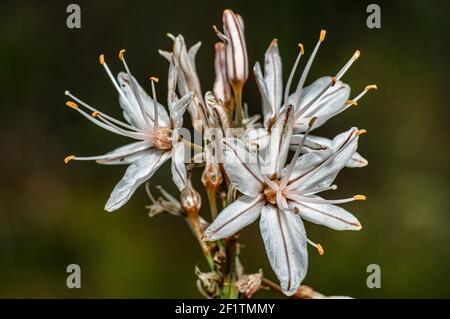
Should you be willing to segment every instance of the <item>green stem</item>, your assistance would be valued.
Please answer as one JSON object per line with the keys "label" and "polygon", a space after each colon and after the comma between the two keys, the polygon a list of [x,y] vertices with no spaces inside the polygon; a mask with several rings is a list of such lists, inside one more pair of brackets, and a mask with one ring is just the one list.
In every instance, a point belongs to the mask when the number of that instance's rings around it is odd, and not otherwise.
{"label": "green stem", "polygon": [[217,202],[216,190],[207,189],[207,194],[210,208],[212,220],[216,220],[214,219],[216,218],[218,213]]}
{"label": "green stem", "polygon": [[191,213],[188,217],[188,222],[189,222],[202,250],[204,255],[211,270],[213,272],[215,268],[214,261],[209,248],[205,241],[202,240],[202,231],[199,224],[198,219],[198,215],[194,216]]}
{"label": "green stem", "polygon": [[236,86],[233,86],[234,99],[236,116],[236,127],[241,127],[242,123],[242,120],[244,116],[244,113],[242,105],[242,87],[238,85],[234,85]]}
{"label": "green stem", "polygon": [[239,292],[236,285],[237,276],[236,271],[236,263],[237,237],[233,236],[226,239],[226,260],[227,260],[222,290],[222,296],[221,294],[222,299],[237,299],[239,295]]}

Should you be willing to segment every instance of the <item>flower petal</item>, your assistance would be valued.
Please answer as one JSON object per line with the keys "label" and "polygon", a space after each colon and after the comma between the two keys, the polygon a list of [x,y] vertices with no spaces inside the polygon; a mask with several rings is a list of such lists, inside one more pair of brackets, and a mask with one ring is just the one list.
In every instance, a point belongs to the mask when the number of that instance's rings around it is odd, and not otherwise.
{"label": "flower petal", "polygon": [[105,210],[112,212],[123,206],[130,198],[137,188],[151,177],[156,170],[170,157],[170,152],[160,150],[152,148],[135,161],[128,167],[122,180],[116,185],[109,198],[105,206]]}
{"label": "flower petal", "polygon": [[300,217],[295,213],[282,211],[271,205],[267,205],[262,208],[260,223],[261,232],[262,236],[270,263],[280,282],[281,287],[286,295],[292,295],[297,291],[307,272],[308,260],[306,236],[304,227]]}
{"label": "flower petal", "polygon": [[177,86],[179,94],[183,96],[190,92],[194,93],[195,95],[188,107],[194,129],[200,130],[202,125],[202,115],[200,103],[203,103],[200,82],[196,71],[195,62],[195,56],[200,46],[199,42],[188,50],[182,35],[173,36],[169,33],[169,37],[174,41],[172,53],[160,50],[158,52],[170,62],[173,60],[177,68],[178,78]]}
{"label": "flower petal", "polygon": [[[312,135],[308,135],[303,146],[302,151],[304,153],[308,152],[321,151],[325,151],[330,152],[331,150],[332,140],[324,137],[316,136]],[[345,166],[350,168],[363,167],[367,165],[368,161],[357,152],[355,152],[346,164]],[[295,150],[303,138],[303,134],[294,134],[291,139],[291,150]]]}
{"label": "flower petal", "polygon": [[250,197],[244,195],[228,206],[222,211],[204,233],[204,239],[209,240],[218,240],[230,236],[256,220],[260,215],[261,209],[265,203],[261,194],[255,197]]}
{"label": "flower petal", "polygon": [[250,150],[256,151],[259,146],[259,150],[262,151],[266,149],[269,144],[270,140],[270,136],[268,132],[263,128],[248,128],[244,133],[244,139]]}
{"label": "flower petal", "polygon": [[277,114],[281,106],[283,94],[282,71],[282,64],[281,59],[278,48],[277,40],[274,39],[265,54],[265,65],[264,67],[265,75],[264,79],[268,89],[268,92],[272,107],[273,107],[272,114],[273,115]]}
{"label": "flower petal", "polygon": [[[293,200],[289,200],[288,203],[290,207],[298,209],[298,213],[301,217],[303,219],[316,224],[325,226],[335,230],[359,230],[362,228],[360,223],[356,217],[344,209],[338,206],[329,204],[307,203],[300,202]],[[321,198],[317,196],[313,196],[319,199]]]}
{"label": "flower petal", "polygon": [[172,104],[169,109],[170,111],[170,115],[173,127],[176,128],[181,128],[183,124],[183,116],[185,112],[187,107],[189,106],[191,102],[193,97],[191,93],[187,93],[187,94],[177,101]]}
{"label": "flower petal", "polygon": [[226,173],[234,187],[244,194],[253,197],[258,195],[262,190],[263,185],[261,180],[263,180],[257,167],[256,153],[248,152],[245,148],[245,146],[241,140],[232,138],[223,139],[223,165]]}
{"label": "flower petal", "polygon": [[269,145],[267,151],[266,158],[266,162],[269,166],[269,171],[267,175],[278,174],[285,165],[289,150],[290,142],[293,126],[293,111],[292,107],[285,107],[278,116],[274,124],[271,129],[271,133]]}
{"label": "flower petal", "polygon": [[[120,72],[117,77],[119,85],[121,89],[127,98],[126,101],[120,94],[119,99],[119,103],[123,110],[125,119],[131,124],[142,129],[146,129],[147,126],[139,105],[131,85],[130,79],[127,73],[123,72]],[[154,117],[154,107],[153,100],[144,90],[139,84],[133,76],[133,80],[146,114],[151,123],[149,124],[153,125]],[[161,126],[168,127],[170,123],[168,114],[164,107],[161,104],[157,103],[158,119],[158,124]]]}
{"label": "flower petal", "polygon": [[125,145],[105,154],[106,155],[100,156],[95,161],[100,164],[110,165],[125,164],[129,164],[133,162],[139,158],[143,153],[151,147],[149,143],[144,141],[140,141]]}
{"label": "flower petal", "polygon": [[259,89],[262,101],[262,110],[264,118],[264,126],[268,129],[270,125],[270,120],[272,119],[273,115],[273,108],[270,99],[267,86],[264,79],[261,68],[260,63],[256,62],[253,69],[254,74],[258,88]]}
{"label": "flower petal", "polygon": [[172,159],[171,170],[174,182],[177,186],[180,191],[181,191],[185,188],[186,184],[187,177],[187,173],[185,165],[185,147],[184,143],[176,143],[172,149]]}
{"label": "flower petal", "polygon": [[[314,101],[317,97],[330,83],[330,77],[321,77],[301,91],[299,102],[295,107],[297,115],[295,119],[295,132],[305,132],[312,117],[318,117],[314,124],[314,129],[324,124],[327,120],[343,111],[347,108],[345,103],[349,99],[350,93],[350,86],[340,81],[338,81],[325,92],[320,99]],[[289,100],[295,102],[295,98],[291,96]],[[295,96],[296,93],[292,94]]]}
{"label": "flower petal", "polygon": [[325,187],[330,186],[339,172],[346,164],[356,151],[358,142],[357,128],[353,128],[345,132],[340,134],[335,137],[331,146],[332,151],[329,155],[324,156],[318,152],[308,153],[301,156],[297,162],[298,165],[302,161],[307,165],[306,169],[301,167],[301,165],[296,166],[289,182],[288,188],[297,190],[306,189],[313,187]]}

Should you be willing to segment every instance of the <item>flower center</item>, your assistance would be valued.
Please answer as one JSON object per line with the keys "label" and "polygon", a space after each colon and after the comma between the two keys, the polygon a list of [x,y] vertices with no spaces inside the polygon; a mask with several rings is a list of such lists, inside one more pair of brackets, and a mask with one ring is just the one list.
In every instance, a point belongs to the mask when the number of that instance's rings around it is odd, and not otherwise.
{"label": "flower center", "polygon": [[154,147],[164,150],[168,150],[172,148],[172,129],[164,127],[159,127],[150,132],[150,139]]}
{"label": "flower center", "polygon": [[[274,189],[266,184],[263,193],[267,201],[272,204],[276,204],[276,194],[277,190],[275,189]],[[279,181],[275,179],[271,181],[278,186],[279,186]]]}

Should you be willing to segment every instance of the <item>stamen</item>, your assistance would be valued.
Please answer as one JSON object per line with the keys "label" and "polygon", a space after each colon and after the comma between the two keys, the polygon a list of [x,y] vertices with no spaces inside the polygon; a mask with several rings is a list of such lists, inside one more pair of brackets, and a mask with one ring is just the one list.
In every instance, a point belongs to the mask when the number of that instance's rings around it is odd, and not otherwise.
{"label": "stamen", "polygon": [[150,78],[152,91],[153,100],[154,118],[154,122],[153,129],[155,132],[158,127],[158,113],[157,102],[155,86],[155,82],[158,83],[159,81],[160,80],[156,77],[151,76]]}
{"label": "stamen", "polygon": [[273,190],[277,190],[278,188],[278,186],[272,181],[262,172],[262,168],[260,156],[260,148],[259,144],[256,144],[257,149],[256,153],[257,161],[257,167],[259,172],[262,177],[264,182]]}
{"label": "stamen", "polygon": [[[91,115],[94,117],[101,115],[105,118],[110,120],[111,121],[128,129],[137,133],[147,134],[147,132],[143,130],[133,126],[129,125],[110,116],[102,112],[101,112],[95,108],[84,102],[66,90],[65,94],[73,99],[88,109],[93,112]],[[65,104],[75,109],[77,109],[78,106],[73,102],[69,101]],[[69,102],[72,105],[68,105]],[[93,116],[95,112],[96,116]]]}
{"label": "stamen", "polygon": [[291,190],[285,192],[285,194],[289,194],[302,195],[306,194],[311,195],[329,190],[335,190],[338,188],[336,184],[333,184],[333,185],[326,187],[322,187],[307,189],[295,191],[291,191]]}
{"label": "stamen", "polygon": [[110,121],[105,118],[100,112],[94,112],[90,115],[95,118],[96,117],[101,121],[107,125],[115,129],[123,135],[129,137],[139,140],[144,140],[148,138],[148,133],[142,133],[131,131],[131,132],[124,129],[116,125]]}
{"label": "stamen", "polygon": [[119,53],[119,57],[121,61],[122,61],[130,80],[131,87],[139,106],[142,116],[143,117],[146,124],[146,125],[150,125],[149,120],[146,113],[140,96],[138,93],[135,83],[134,79],[132,76],[128,66],[125,60],[124,55],[125,49],[121,49]]}
{"label": "stamen", "polygon": [[68,162],[76,158],[76,156],[74,155],[70,155],[64,158],[64,163],[67,164],[68,164]]}
{"label": "stamen", "polygon": [[298,195],[288,191],[289,192],[285,192],[285,197],[290,199],[294,201],[307,203],[324,204],[341,204],[350,202],[358,200],[365,200],[365,196],[361,195],[356,195],[350,198],[338,199],[333,200],[323,199],[323,198]]}
{"label": "stamen", "polygon": [[336,82],[336,78],[334,77],[330,77],[330,82],[313,98],[303,107],[295,113],[295,119],[297,119],[307,112],[307,110],[315,103],[322,98],[327,91],[332,87],[334,86]]}
{"label": "stamen", "polygon": [[347,105],[354,105],[354,106],[358,105],[357,101],[355,100],[348,100],[344,103]]}
{"label": "stamen", "polygon": [[307,242],[312,246],[315,247],[321,256],[324,254],[324,250],[321,244],[312,242],[312,241],[307,238],[306,237]]}
{"label": "stamen", "polygon": [[[298,96],[298,98],[300,98],[302,90],[308,74],[313,62],[315,57],[322,42],[324,41],[326,32],[325,30],[321,30],[320,33],[319,40],[316,45],[304,69],[296,89]],[[297,100],[295,104],[296,104],[300,103]]]}
{"label": "stamen", "polygon": [[320,32],[320,36],[319,40],[322,42],[324,41],[326,33],[326,30],[321,30]]}
{"label": "stamen", "polygon": [[[362,131],[364,132],[359,134],[362,134],[366,132],[365,130],[358,130],[356,131],[352,131],[343,146],[341,146],[339,150],[335,152],[319,165],[314,167],[313,169],[302,175],[298,177],[297,177],[291,181],[288,187],[288,190],[295,189],[297,185],[301,182],[303,177],[307,174],[319,169],[326,165],[350,145],[357,136],[358,132]],[[355,132],[355,136],[352,137],[351,134],[352,136]]]}
{"label": "stamen", "polygon": [[75,103],[71,101],[67,101],[66,104],[67,106],[71,107],[71,108],[76,110],[78,107],[79,106]]}
{"label": "stamen", "polygon": [[356,60],[358,59],[360,55],[360,51],[358,50],[356,50],[352,57],[350,59],[344,66],[337,74],[336,76],[337,80],[340,80],[342,77]]}
{"label": "stamen", "polygon": [[371,85],[367,85],[365,88],[358,96],[353,99],[356,101],[357,101],[363,97],[368,91],[375,89],[375,90],[377,89],[377,85],[373,85],[375,84]]}
{"label": "stamen", "polygon": [[360,136],[360,135],[368,133],[367,132],[367,130],[363,129],[359,129],[361,130],[357,130],[355,133],[356,136]]}
{"label": "stamen", "polygon": [[116,80],[104,59],[104,55],[103,54],[99,56],[100,63],[104,68],[108,76],[112,82],[117,91],[122,97],[131,109],[132,107],[132,106],[130,102],[122,90],[119,86]]}
{"label": "stamen", "polygon": [[287,104],[291,85],[293,78],[301,57],[304,53],[304,48],[302,43],[299,43],[298,45],[300,49],[300,51],[295,61],[292,69],[287,82],[284,94],[284,103]]}
{"label": "stamen", "polygon": [[317,117],[312,117],[308,124],[308,127],[304,135],[294,154],[288,167],[286,173],[281,182],[280,187],[282,190],[286,186],[293,172],[295,165],[296,162],[300,154],[301,150],[308,135],[314,124],[317,119]]}
{"label": "stamen", "polygon": [[301,55],[304,55],[304,47],[302,43],[298,43],[298,47],[299,45]]}
{"label": "stamen", "polygon": [[322,245],[317,243],[316,245],[317,245],[316,247],[319,253],[319,255],[323,256],[322,255],[324,254],[324,250],[322,246]]}
{"label": "stamen", "polygon": [[123,60],[124,53],[127,51],[125,49],[121,49],[119,52],[119,59],[122,60]]}

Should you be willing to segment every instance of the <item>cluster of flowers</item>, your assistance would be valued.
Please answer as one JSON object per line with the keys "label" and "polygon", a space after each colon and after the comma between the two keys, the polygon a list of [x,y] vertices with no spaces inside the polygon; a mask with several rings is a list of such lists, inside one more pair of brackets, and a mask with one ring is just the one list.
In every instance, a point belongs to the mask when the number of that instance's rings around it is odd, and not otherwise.
{"label": "cluster of flowers", "polygon": [[[310,135],[311,131],[323,125],[327,120],[357,103],[368,90],[377,88],[370,84],[357,96],[350,100],[350,87],[340,80],[360,54],[358,50],[335,76],[321,77],[308,86],[304,86],[309,71],[326,33],[322,30],[294,91],[291,88],[298,64],[304,53],[303,45],[299,43],[299,52],[283,90],[282,65],[277,40],[273,40],[265,54],[264,73],[258,61],[254,66],[253,71],[261,96],[263,119],[259,124],[259,115],[250,117],[242,101],[242,91],[248,77],[248,62],[242,17],[229,10],[225,10],[223,16],[223,33],[214,28],[220,40],[215,46],[215,80],[212,92],[203,95],[194,62],[200,42],[188,49],[182,35],[169,35],[174,43],[172,52],[160,51],[161,55],[169,61],[167,109],[157,101],[155,89],[157,77],[150,77],[152,95],[148,95],[132,75],[126,62],[123,49],[118,53],[125,70],[114,77],[102,54],[100,60],[118,93],[125,121],[120,121],[98,110],[66,91],[71,100],[65,103],[99,126],[114,133],[137,140],[101,156],[85,157],[69,156],[64,160],[93,160],[101,164],[129,164],[124,176],[114,189],[105,206],[106,211],[115,211],[127,202],[138,187],[148,180],[163,163],[171,159],[172,179],[181,192],[181,205],[185,210],[199,212],[201,196],[193,189],[190,179],[190,166],[186,150],[199,150],[194,159],[204,165],[202,180],[207,190],[217,190],[225,184],[232,194],[231,199],[203,233],[203,241],[216,241],[232,235],[259,218],[261,233],[271,265],[279,280],[283,292],[288,295],[295,294],[306,274],[308,262],[307,243],[311,244],[322,254],[323,248],[307,238],[302,219],[337,230],[360,230],[362,225],[353,215],[335,204],[366,199],[362,194],[345,199],[327,200],[317,194],[338,187],[332,183],[343,167],[363,167],[368,162],[356,151],[359,137],[365,131],[354,127],[338,135],[333,139]],[[195,133],[214,128],[215,134],[203,134],[203,145],[191,143],[181,131],[183,127],[183,114],[188,110]],[[287,164],[289,151],[294,153]]]}

